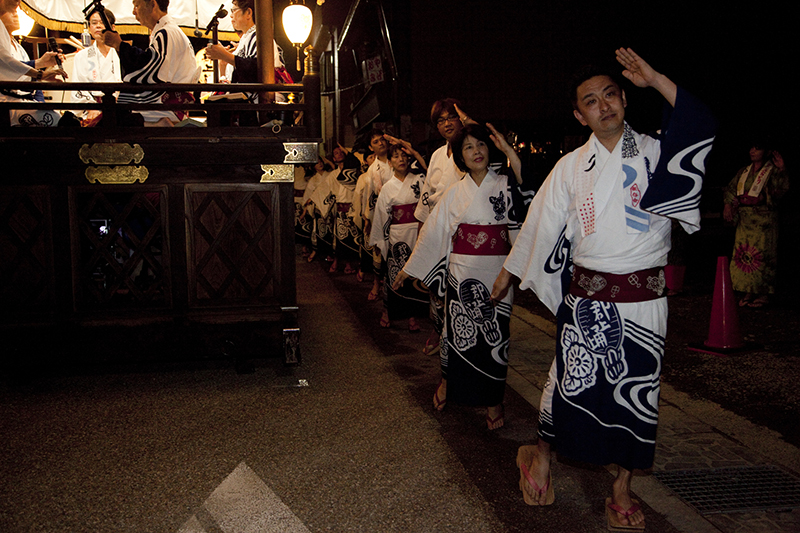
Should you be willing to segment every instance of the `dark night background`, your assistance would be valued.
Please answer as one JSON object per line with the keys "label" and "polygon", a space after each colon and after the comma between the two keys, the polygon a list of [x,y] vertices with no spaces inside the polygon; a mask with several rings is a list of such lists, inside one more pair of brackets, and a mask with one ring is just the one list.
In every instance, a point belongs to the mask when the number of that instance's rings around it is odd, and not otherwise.
{"label": "dark night background", "polygon": [[[755,131],[771,134],[792,165],[797,109],[787,91],[797,66],[795,37],[797,20],[785,2],[770,0],[753,5],[718,1],[634,2],[586,2],[503,0],[488,2],[477,0],[412,0],[408,2],[383,2],[397,64],[399,113],[409,114],[414,122],[427,123],[431,102],[446,95],[460,99],[473,117],[509,127],[520,133],[549,138],[584,132],[574,119],[565,94],[569,76],[581,64],[604,62],[616,67],[613,50],[621,46],[631,47],[657,69],[710,103],[720,121],[718,138],[709,167],[709,185],[722,185],[747,161],[748,139]],[[361,58],[381,50],[377,2],[361,0],[342,54],[343,69],[352,55]],[[628,86],[628,120],[637,129],[645,131],[658,128],[662,99],[653,91]],[[343,0],[328,0],[322,8],[326,23],[341,27],[351,3]],[[342,86],[349,87],[348,81],[344,75]]]}

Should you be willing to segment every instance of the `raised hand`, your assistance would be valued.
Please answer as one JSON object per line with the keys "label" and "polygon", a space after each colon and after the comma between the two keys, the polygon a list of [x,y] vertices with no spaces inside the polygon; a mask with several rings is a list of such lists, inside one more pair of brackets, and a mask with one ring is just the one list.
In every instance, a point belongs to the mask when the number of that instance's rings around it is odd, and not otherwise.
{"label": "raised hand", "polygon": [[511,146],[507,142],[504,136],[499,133],[490,123],[486,123],[486,127],[490,130],[491,134],[490,137],[497,148],[505,154],[508,160],[509,166],[515,174],[518,183],[522,185],[521,162],[519,156]]}
{"label": "raised hand", "polygon": [[668,78],[662,74],[656,71],[630,48],[619,48],[616,52],[616,60],[626,69],[621,73],[637,87],[652,87],[658,90],[674,108],[677,95],[677,86]]}
{"label": "raised hand", "polygon": [[779,170],[784,170],[785,166],[783,158],[781,154],[777,151],[773,151],[772,154],[772,161],[775,167]]}
{"label": "raised hand", "polygon": [[467,114],[456,105],[454,103],[454,107],[461,121],[463,126],[470,124],[477,124],[477,122],[469,117]]}
{"label": "raised hand", "polygon": [[641,58],[630,48],[621,48],[616,51],[616,60],[626,69],[621,73],[638,87],[650,87],[658,74],[648,63]]}

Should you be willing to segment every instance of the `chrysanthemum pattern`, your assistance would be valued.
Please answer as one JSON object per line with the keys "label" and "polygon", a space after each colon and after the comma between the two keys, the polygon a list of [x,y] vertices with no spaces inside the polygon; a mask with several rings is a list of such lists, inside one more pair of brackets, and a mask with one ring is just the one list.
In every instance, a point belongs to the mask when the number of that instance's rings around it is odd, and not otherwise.
{"label": "chrysanthemum pattern", "polygon": [[565,325],[562,334],[563,355],[565,364],[564,390],[567,395],[576,395],[595,384],[597,367],[596,360],[581,341],[579,331],[570,325]]}
{"label": "chrysanthemum pattern", "polygon": [[733,261],[736,267],[745,273],[751,273],[760,270],[764,264],[763,256],[760,250],[745,242],[740,244],[734,251]]}

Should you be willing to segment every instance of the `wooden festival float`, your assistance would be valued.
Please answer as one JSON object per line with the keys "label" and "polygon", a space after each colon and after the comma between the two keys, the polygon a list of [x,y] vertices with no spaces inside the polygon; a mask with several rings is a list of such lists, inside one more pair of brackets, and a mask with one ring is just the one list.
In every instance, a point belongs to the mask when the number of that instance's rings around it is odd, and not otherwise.
{"label": "wooden festival float", "polygon": [[[102,90],[102,104],[0,103],[0,159],[3,165],[0,189],[0,326],[6,350],[1,367],[43,359],[68,364],[123,363],[127,361],[211,358],[223,354],[241,358],[280,356],[288,364],[299,363],[295,262],[293,185],[294,165],[317,162],[320,133],[320,81],[313,54],[308,55],[302,84],[213,84],[207,85],[47,84],[47,90]],[[293,93],[296,104],[218,102],[171,105],[117,105],[114,91],[161,90],[177,91],[230,91],[259,92],[263,97],[272,92]],[[9,108],[73,110],[100,109],[108,120],[94,128],[30,128],[9,126]],[[156,128],[110,126],[119,112],[151,109],[181,109],[206,116],[205,127]],[[261,127],[229,127],[220,122],[220,111],[254,111],[284,119]],[[45,87],[41,83],[0,82],[2,88],[29,91]],[[237,353],[247,341],[255,341],[258,353]],[[224,326],[232,333],[223,339],[208,333]]]}

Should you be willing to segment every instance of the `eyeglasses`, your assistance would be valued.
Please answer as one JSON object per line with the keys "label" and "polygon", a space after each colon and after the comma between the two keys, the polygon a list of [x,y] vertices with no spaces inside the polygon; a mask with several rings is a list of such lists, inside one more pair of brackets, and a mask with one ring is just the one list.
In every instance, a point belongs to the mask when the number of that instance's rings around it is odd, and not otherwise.
{"label": "eyeglasses", "polygon": [[453,123],[458,121],[461,119],[457,116],[452,116],[452,115],[445,118],[444,117],[440,118],[436,121],[437,126],[441,126],[448,122]]}
{"label": "eyeglasses", "polygon": [[236,13],[237,12],[241,11],[241,8],[240,8],[233,6],[230,9],[230,14],[232,15]]}

